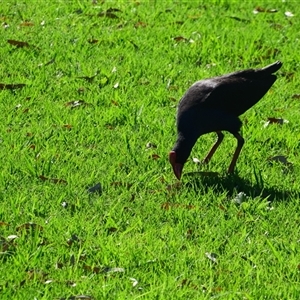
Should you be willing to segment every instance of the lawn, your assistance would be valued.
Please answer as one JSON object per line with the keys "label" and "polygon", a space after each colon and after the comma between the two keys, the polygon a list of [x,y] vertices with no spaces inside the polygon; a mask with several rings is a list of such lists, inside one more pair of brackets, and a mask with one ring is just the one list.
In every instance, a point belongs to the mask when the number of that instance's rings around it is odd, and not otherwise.
{"label": "lawn", "polygon": [[[0,7],[0,111],[0,154],[2,163],[0,177],[0,299],[267,299],[298,299],[300,292],[300,166],[298,158],[300,147],[299,121],[300,117],[300,7],[296,1],[145,1],[13,1],[3,0]],[[179,183],[167,159],[176,139],[175,117],[177,102],[194,81],[244,69],[263,67],[277,60],[283,61],[283,66],[277,73],[278,79],[264,98],[241,117],[243,123],[242,134],[246,141],[233,176],[226,173],[237,140],[226,132],[224,141],[207,167],[196,162],[203,159],[216,137],[213,133],[201,137],[195,146]],[[205,176],[198,171],[215,172],[217,176]]]}

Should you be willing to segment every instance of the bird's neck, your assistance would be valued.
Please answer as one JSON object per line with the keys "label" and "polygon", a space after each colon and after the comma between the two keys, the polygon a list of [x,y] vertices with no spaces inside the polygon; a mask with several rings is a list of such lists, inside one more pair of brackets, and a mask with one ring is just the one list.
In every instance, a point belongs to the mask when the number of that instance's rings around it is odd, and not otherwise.
{"label": "bird's neck", "polygon": [[184,134],[180,133],[179,132],[177,140],[172,150],[176,152],[176,160],[179,164],[180,163],[184,164],[188,158],[192,150],[192,149],[196,142],[198,138],[198,136],[192,136],[186,137]]}

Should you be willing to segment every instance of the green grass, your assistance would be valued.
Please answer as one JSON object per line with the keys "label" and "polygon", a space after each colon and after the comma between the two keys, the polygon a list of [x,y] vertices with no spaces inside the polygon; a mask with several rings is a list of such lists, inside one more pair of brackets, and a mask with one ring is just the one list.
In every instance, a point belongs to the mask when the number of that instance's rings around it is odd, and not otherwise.
{"label": "green grass", "polygon": [[[148,1],[97,1],[38,1],[2,1],[0,9],[1,32],[0,51],[0,84],[27,84],[22,89],[0,89],[0,150],[1,162],[0,191],[0,299],[83,299],[75,296],[84,295],[97,299],[298,299],[300,291],[299,278],[300,273],[299,226],[300,166],[298,161],[300,134],[299,130],[300,102],[294,95],[299,94],[300,39],[299,6],[297,2],[272,1],[259,3],[261,8],[279,10],[275,13],[252,13],[258,2],[208,1]],[[213,158],[208,168],[200,167],[189,160],[184,169],[185,173],[203,170],[219,172],[219,177],[190,177],[184,174],[180,187],[176,182],[167,158],[176,138],[175,118],[177,102],[193,81],[245,68],[262,67],[276,60],[281,60],[284,64],[278,74],[277,82],[263,99],[240,118],[244,124],[242,132],[246,142],[239,159],[235,176],[225,175],[236,141],[230,134],[226,134],[224,142]],[[211,134],[200,138],[194,148],[191,156],[202,160],[216,137]],[[285,155],[294,168],[278,163],[270,164],[269,157]],[[262,126],[268,117],[284,118],[290,123]],[[248,195],[240,205],[233,201],[240,191]],[[7,40],[28,42],[29,47],[19,47],[9,44]],[[105,16],[96,16],[110,8],[120,9]],[[93,193],[87,191],[99,182],[102,188]],[[73,108],[70,102],[84,100],[83,104]],[[158,147],[146,149],[148,141]],[[285,17],[287,11],[293,12],[294,17]],[[91,80],[81,78],[95,76]]]}

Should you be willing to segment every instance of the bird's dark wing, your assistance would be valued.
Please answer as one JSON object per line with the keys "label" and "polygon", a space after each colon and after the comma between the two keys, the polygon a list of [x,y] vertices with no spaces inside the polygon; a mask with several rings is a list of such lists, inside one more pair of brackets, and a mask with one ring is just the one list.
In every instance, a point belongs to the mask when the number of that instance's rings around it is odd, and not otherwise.
{"label": "bird's dark wing", "polygon": [[208,108],[214,108],[220,110],[225,111],[231,114],[238,116],[242,114],[259,101],[267,92],[276,80],[276,75],[270,75],[261,79],[249,79],[241,77],[230,77],[213,79],[211,80],[216,81],[216,86],[206,99],[202,102],[202,106]]}

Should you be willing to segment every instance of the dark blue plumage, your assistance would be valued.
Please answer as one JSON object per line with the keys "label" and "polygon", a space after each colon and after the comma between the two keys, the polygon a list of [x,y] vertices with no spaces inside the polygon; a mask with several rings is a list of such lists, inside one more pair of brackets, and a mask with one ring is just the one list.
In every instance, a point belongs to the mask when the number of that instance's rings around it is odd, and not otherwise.
{"label": "dark blue plumage", "polygon": [[222,131],[227,131],[233,134],[238,140],[238,144],[228,171],[233,172],[238,156],[245,141],[239,133],[240,128],[242,124],[238,117],[259,101],[267,92],[276,80],[276,75],[272,74],[281,68],[282,62],[278,61],[261,69],[239,71],[225,75],[202,80],[195,83],[190,87],[180,101],[177,113],[177,129],[178,135],[177,140],[172,150],[169,155],[169,159],[176,177],[180,179],[184,164],[189,156],[194,145],[199,137],[204,134],[212,132],[216,132],[218,136],[217,142],[214,145],[204,160],[206,164],[211,158],[223,139],[223,135]]}

